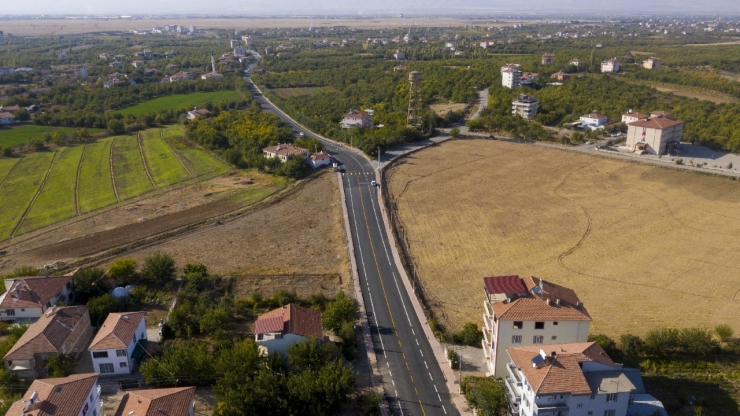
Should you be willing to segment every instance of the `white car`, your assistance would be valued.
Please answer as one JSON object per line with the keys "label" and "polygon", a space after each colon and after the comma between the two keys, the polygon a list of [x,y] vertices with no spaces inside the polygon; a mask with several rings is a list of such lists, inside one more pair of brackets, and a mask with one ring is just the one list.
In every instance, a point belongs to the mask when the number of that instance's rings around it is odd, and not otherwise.
{"label": "white car", "polygon": [[371,186],[375,187],[378,186],[376,181],[374,180],[371,181]]}
{"label": "white car", "polygon": [[594,143],[592,141],[588,141],[584,144],[588,145],[592,145]]}

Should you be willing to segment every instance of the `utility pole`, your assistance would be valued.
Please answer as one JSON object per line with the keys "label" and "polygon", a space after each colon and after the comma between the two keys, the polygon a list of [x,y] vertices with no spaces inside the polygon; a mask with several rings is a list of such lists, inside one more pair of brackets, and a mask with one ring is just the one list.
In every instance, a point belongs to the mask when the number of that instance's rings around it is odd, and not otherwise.
{"label": "utility pole", "polygon": [[381,159],[381,148],[379,145],[378,150],[378,167],[380,167]]}

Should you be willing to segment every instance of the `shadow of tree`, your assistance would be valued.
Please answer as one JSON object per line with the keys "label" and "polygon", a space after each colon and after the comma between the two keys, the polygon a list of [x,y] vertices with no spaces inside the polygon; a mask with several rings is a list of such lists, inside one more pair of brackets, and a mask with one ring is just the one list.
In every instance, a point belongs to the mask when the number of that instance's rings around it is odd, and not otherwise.
{"label": "shadow of tree", "polygon": [[669,415],[684,416],[694,415],[694,408],[689,403],[688,397],[692,396],[697,399],[695,405],[702,407],[705,416],[723,416],[740,415],[738,404],[732,394],[738,388],[728,381],[717,378],[713,380],[710,374],[693,376],[706,379],[702,380],[683,378],[673,378],[660,375],[643,375],[643,380],[647,391],[661,401]]}

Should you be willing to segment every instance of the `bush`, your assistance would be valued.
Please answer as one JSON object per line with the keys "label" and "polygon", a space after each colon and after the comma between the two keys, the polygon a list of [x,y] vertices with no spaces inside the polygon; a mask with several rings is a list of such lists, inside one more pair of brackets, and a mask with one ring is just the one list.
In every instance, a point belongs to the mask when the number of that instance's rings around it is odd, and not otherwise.
{"label": "bush", "polygon": [[343,324],[348,322],[353,324],[357,320],[358,312],[357,308],[353,300],[340,291],[334,300],[328,303],[322,316],[322,322],[325,328],[329,329],[337,333],[341,330]]}
{"label": "bush", "polygon": [[461,388],[466,399],[469,405],[478,412],[478,414],[489,416],[502,416],[507,414],[508,403],[502,381],[489,377],[481,377],[465,376],[461,383]]}
{"label": "bush", "polygon": [[143,276],[147,282],[153,285],[163,285],[172,282],[176,274],[175,260],[168,254],[159,252],[157,252],[145,259],[145,263],[142,272]]}
{"label": "bush", "polygon": [[13,151],[12,147],[6,147],[2,148],[2,153],[3,157],[12,157],[13,153]]}
{"label": "bush", "polygon": [[117,281],[119,285],[124,286],[133,283],[137,280],[137,263],[135,259],[131,258],[121,258],[116,260],[108,267],[108,275]]}
{"label": "bush", "polygon": [[88,268],[79,270],[74,276],[73,281],[76,303],[85,304],[92,298],[100,296],[109,292],[111,288],[109,283],[105,276],[104,270],[99,268]]}
{"label": "bush", "polygon": [[109,313],[119,311],[122,305],[120,301],[107,293],[103,295],[91,299],[86,303],[90,314],[91,322],[95,327],[100,327],[107,317]]}
{"label": "bush", "polygon": [[454,349],[450,348],[448,348],[446,353],[447,357],[451,364],[451,368],[457,370],[455,369],[459,369],[460,359],[459,360],[459,355]]}
{"label": "bush", "polygon": [[483,339],[483,334],[476,324],[471,322],[467,322],[464,326],[462,330],[458,332],[453,335],[453,341],[466,345],[480,348],[482,344],[481,343]]}
{"label": "bush", "polygon": [[299,179],[303,178],[309,174],[311,170],[311,168],[306,160],[301,157],[295,156],[289,159],[278,168],[276,172],[278,175],[294,179]]}
{"label": "bush", "polygon": [[219,308],[213,309],[205,313],[200,320],[199,325],[200,331],[205,334],[213,334],[220,330],[223,331],[230,330],[232,318],[228,309],[220,306]]}
{"label": "bush", "polygon": [[617,347],[616,342],[611,338],[603,334],[593,334],[588,336],[588,342],[597,342],[612,359],[621,359],[621,351]]}
{"label": "bush", "polygon": [[460,129],[456,127],[455,127],[450,130],[450,136],[454,138],[459,136],[460,133]]}
{"label": "bush", "polygon": [[47,372],[47,378],[66,377],[74,373],[75,358],[65,354],[56,354],[49,357],[45,365]]}
{"label": "bush", "polygon": [[714,331],[720,341],[726,343],[732,341],[734,335],[734,331],[729,325],[725,324],[720,324],[715,327]]}

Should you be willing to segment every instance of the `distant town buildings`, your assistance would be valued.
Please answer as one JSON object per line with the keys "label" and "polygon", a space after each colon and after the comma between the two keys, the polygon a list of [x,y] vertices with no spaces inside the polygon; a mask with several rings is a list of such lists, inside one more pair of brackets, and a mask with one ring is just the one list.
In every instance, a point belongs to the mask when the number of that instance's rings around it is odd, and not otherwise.
{"label": "distant town buildings", "polygon": [[601,72],[604,73],[616,73],[620,71],[620,62],[615,58],[605,61],[601,62]]}
{"label": "distant town buildings", "polygon": [[549,65],[554,64],[555,55],[548,53],[546,53],[542,55],[542,57],[541,61],[542,65]]}
{"label": "distant town buildings", "polygon": [[651,57],[643,61],[642,66],[647,69],[658,70],[661,68],[662,64],[660,59],[655,57]]}
{"label": "distant town buildings", "polygon": [[204,108],[200,109],[194,108],[193,110],[189,111],[188,111],[186,116],[188,120],[192,120],[200,118],[208,117],[211,113],[210,111]]}
{"label": "distant town buildings", "polygon": [[567,80],[571,78],[571,74],[565,73],[561,71],[551,74],[551,78],[553,78],[557,80],[558,81],[563,81]]}
{"label": "distant town buildings", "polygon": [[522,72],[519,64],[507,64],[501,68],[502,82],[502,86],[512,89],[516,88],[520,86]]}
{"label": "distant town buildings", "polygon": [[398,51],[396,51],[393,55],[394,59],[399,60],[405,60],[406,58],[406,57],[405,53]]}
{"label": "distant town buildings", "polygon": [[517,115],[528,120],[533,119],[537,114],[539,106],[539,100],[535,97],[527,95],[521,94],[517,99],[512,102],[512,114]]}
{"label": "distant town buildings", "polygon": [[577,58],[570,61],[570,65],[572,65],[578,67],[581,63],[581,61]]}

